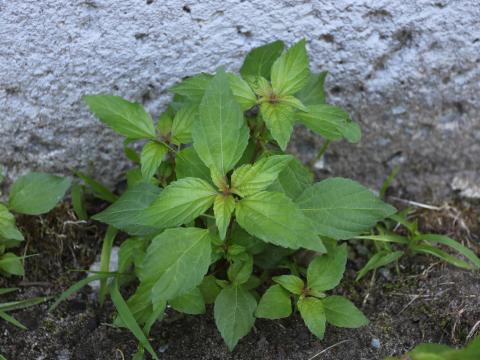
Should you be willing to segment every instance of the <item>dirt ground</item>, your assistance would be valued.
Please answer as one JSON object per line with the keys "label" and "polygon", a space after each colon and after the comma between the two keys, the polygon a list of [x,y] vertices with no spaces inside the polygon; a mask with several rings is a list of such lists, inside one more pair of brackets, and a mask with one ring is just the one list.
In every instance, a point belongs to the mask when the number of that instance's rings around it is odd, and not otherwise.
{"label": "dirt ground", "polygon": [[[421,342],[437,342],[459,346],[480,332],[480,326],[474,327],[480,319],[480,274],[461,270],[446,265],[426,256],[403,258],[400,264],[400,274],[391,268],[368,275],[358,283],[354,282],[355,272],[365,263],[364,246],[352,243],[345,280],[335,292],[345,295],[358,305],[370,320],[370,325],[359,329],[340,329],[328,325],[325,338],[322,342],[309,333],[298,315],[279,321],[257,320],[253,331],[240,342],[233,352],[228,351],[215,327],[211,308],[203,316],[182,316],[169,310],[165,320],[157,324],[152,331],[151,342],[161,359],[296,359],[309,360],[382,359],[386,356],[402,354]],[[117,360],[130,359],[136,348],[136,340],[127,330],[114,328],[111,324],[115,309],[108,301],[103,309],[98,306],[91,288],[86,287],[50,314],[47,310],[51,302],[14,313],[15,317],[30,328],[25,332],[0,321],[0,352],[10,360]],[[100,251],[103,227],[96,223],[77,221],[68,205],[62,204],[50,214],[39,218],[23,217],[17,221],[27,236],[24,248],[18,250],[19,254],[39,254],[26,260],[26,278],[0,279],[0,287],[19,286],[21,291],[4,296],[4,300],[42,296],[56,295],[82,277],[83,273],[70,270],[87,269]],[[424,230],[447,234],[478,247],[480,229],[480,206],[454,201],[439,211],[420,210],[416,213]]]}

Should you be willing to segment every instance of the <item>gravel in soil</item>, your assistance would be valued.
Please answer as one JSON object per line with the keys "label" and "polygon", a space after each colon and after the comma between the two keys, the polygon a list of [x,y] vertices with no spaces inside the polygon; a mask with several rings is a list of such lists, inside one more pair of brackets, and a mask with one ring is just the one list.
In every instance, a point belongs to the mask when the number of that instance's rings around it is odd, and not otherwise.
{"label": "gravel in soil", "polygon": [[[335,292],[346,296],[362,309],[371,322],[368,326],[358,329],[340,329],[328,325],[324,341],[320,341],[309,333],[298,314],[290,318],[277,321],[257,320],[254,330],[241,341],[233,352],[228,351],[215,327],[211,308],[203,316],[184,316],[169,310],[164,321],[156,324],[151,333],[151,342],[161,359],[336,359],[382,359],[386,356],[402,354],[421,342],[439,342],[461,347],[470,338],[480,333],[480,329],[471,331],[480,319],[480,276],[478,272],[468,272],[445,265],[429,257],[420,256],[401,259],[398,273],[392,268],[378,271],[374,276],[368,275],[358,283],[354,282],[355,273],[366,259],[357,255],[356,246],[352,246],[349,265],[344,281]],[[89,360],[130,359],[136,350],[136,340],[127,330],[114,328],[110,325],[115,314],[112,304],[108,300],[103,308],[98,307],[90,288],[86,287],[63,303],[52,313],[48,312],[48,302],[13,314],[30,329],[23,331],[0,321],[0,352],[10,360]],[[27,234],[26,246],[18,253],[41,254],[27,259],[26,278],[1,280],[0,286],[20,286],[19,292],[5,296],[5,300],[57,294],[82,277],[82,273],[68,270],[87,268],[100,250],[103,228],[93,223],[77,222],[67,205],[61,205],[52,213],[36,220],[20,218],[19,225]],[[447,234],[474,243],[478,241],[478,212],[471,208],[452,206],[436,213],[421,211],[416,214],[423,229]]]}

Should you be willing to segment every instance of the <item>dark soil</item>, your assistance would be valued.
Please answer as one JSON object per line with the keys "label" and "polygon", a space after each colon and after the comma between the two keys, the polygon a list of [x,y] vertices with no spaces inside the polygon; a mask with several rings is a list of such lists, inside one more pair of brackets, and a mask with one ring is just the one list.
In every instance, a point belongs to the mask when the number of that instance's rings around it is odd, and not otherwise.
{"label": "dark soil", "polygon": [[[467,338],[480,334],[480,327],[473,331],[475,325],[480,319],[480,274],[457,269],[425,256],[402,259],[399,274],[392,268],[378,271],[375,275],[370,274],[358,283],[354,282],[355,273],[365,262],[365,256],[358,256],[361,247],[352,243],[349,266],[345,279],[337,292],[348,297],[360,307],[371,321],[369,325],[360,329],[341,329],[329,326],[324,340],[320,341],[310,334],[298,316],[278,321],[257,320],[254,330],[240,342],[232,354],[228,351],[215,327],[211,309],[203,316],[182,316],[169,310],[165,320],[152,329],[151,340],[161,359],[342,359],[382,359],[386,356],[402,354],[421,342],[437,342],[460,346],[467,342]],[[52,313],[47,312],[49,303],[13,313],[15,317],[29,327],[29,331],[23,331],[0,321],[0,352],[10,360],[31,360],[35,359],[58,360],[130,359],[136,348],[136,340],[127,330],[114,328],[111,324],[115,312],[111,303],[107,302],[104,308],[98,307],[91,289],[87,286]],[[103,228],[94,223],[77,221],[67,205],[62,205],[49,215],[36,219],[24,217],[19,219],[19,224],[27,234],[26,246],[18,253],[39,254],[26,260],[26,278],[19,279],[0,280],[0,287],[17,286],[22,290],[1,300],[7,300],[57,294],[82,277],[84,273],[68,271],[75,269],[86,269],[100,251]],[[444,207],[441,211],[417,211],[417,216],[424,230],[445,233],[470,244],[473,248],[478,245],[480,231],[478,206],[458,203]]]}

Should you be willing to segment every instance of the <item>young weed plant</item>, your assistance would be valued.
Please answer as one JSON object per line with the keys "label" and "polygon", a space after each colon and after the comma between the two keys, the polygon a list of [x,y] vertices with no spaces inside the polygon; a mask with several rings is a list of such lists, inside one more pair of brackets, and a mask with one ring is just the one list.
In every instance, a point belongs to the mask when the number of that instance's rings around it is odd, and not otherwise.
{"label": "young weed plant", "polygon": [[[30,215],[38,215],[46,213],[52,209],[64,196],[70,185],[70,180],[60,177],[43,173],[30,173],[16,180],[10,189],[8,202],[4,203],[0,202],[0,276],[23,276],[25,273],[23,263],[25,256],[19,256],[8,250],[19,246],[24,240],[24,235],[17,229],[14,213]],[[49,298],[42,297],[30,298],[30,299],[0,303],[0,318],[24,330],[27,328],[8,313],[8,312],[32,306],[45,301]],[[0,288],[0,295],[4,295],[10,293],[15,292],[18,288]],[[0,173],[0,183],[3,177]]]}
{"label": "young weed plant", "polygon": [[[347,298],[326,294],[342,280],[347,258],[347,247],[336,242],[365,234],[380,221],[394,214],[396,210],[357,182],[342,178],[331,178],[315,183],[311,171],[298,160],[285,152],[295,124],[301,123],[327,140],[358,142],[361,136],[360,128],[342,108],[325,103],[323,84],[326,73],[310,73],[306,44],[303,39],[286,50],[281,40],[255,49],[247,55],[238,75],[219,68],[214,75],[202,73],[185,79],[171,88],[173,100],[155,124],[142,106],[116,96],[92,95],[83,97],[90,109],[100,120],[125,138],[125,154],[138,165],[127,173],[128,189],[118,198],[96,182],[82,175],[85,182],[94,185],[94,192],[113,204],[92,218],[110,225],[110,233],[102,251],[102,271],[83,280],[65,292],[55,305],[89,281],[101,279],[106,290],[106,278],[111,277],[110,295],[118,311],[115,324],[129,328],[141,344],[134,359],[141,359],[145,350],[157,358],[147,339],[152,325],[163,316],[166,306],[187,314],[202,314],[208,304],[213,304],[215,323],[230,351],[252,329],[256,318],[278,319],[289,316],[296,308],[312,333],[322,340],[327,322],[335,326],[354,328],[368,323],[364,315]],[[118,272],[108,273],[109,254],[116,229],[131,236],[120,245]],[[295,254],[307,250],[316,255],[306,269]],[[119,289],[129,282],[136,286],[135,292],[125,301]],[[145,142],[140,155],[129,145],[136,140]]]}

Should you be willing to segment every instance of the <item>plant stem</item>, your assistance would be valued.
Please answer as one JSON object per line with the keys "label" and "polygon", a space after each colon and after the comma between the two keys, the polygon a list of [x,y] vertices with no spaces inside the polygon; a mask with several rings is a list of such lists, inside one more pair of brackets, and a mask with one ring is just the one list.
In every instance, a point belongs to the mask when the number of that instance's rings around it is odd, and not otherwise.
{"label": "plant stem", "polygon": [[331,142],[330,140],[326,140],[320,149],[317,154],[309,163],[310,167],[313,167],[316,162],[323,157]]}

